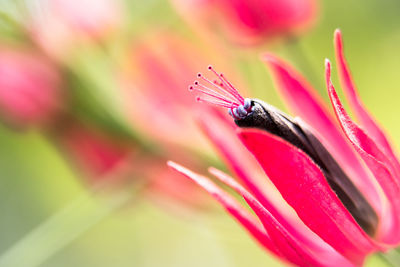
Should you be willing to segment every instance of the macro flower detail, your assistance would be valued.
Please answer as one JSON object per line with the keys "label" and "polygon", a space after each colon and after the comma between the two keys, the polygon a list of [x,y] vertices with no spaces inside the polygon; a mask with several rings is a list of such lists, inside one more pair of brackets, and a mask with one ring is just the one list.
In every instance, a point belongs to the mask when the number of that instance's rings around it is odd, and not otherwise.
{"label": "macro flower detail", "polygon": [[[335,50],[340,80],[346,96],[360,121],[360,127],[349,117],[340,100],[331,81],[331,63],[326,61],[326,80],[330,99],[337,121],[326,105],[303,77],[285,62],[273,55],[267,54],[264,58],[272,73],[280,94],[298,117],[293,118],[261,100],[244,98],[223,74],[219,74],[212,67],[208,69],[217,77],[213,81],[201,74],[189,89],[200,93],[196,100],[221,107],[227,108],[236,125],[231,124],[223,119],[205,115],[199,120],[203,130],[219,150],[229,166],[238,176],[239,182],[217,169],[209,168],[210,173],[242,196],[256,215],[251,214],[245,208],[208,178],[195,173],[174,162],[168,162],[169,166],[196,182],[221,203],[226,209],[261,245],[286,262],[301,266],[360,266],[369,254],[390,249],[400,244],[399,218],[400,210],[399,162],[385,134],[366,110],[358,95],[344,56],[341,32],[337,30],[335,34]],[[260,178],[260,169],[264,170],[264,177]]]}

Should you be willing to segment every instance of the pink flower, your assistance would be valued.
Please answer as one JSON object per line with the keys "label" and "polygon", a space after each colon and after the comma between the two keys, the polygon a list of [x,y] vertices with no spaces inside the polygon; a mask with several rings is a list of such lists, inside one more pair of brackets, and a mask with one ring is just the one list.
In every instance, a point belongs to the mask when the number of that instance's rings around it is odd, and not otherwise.
{"label": "pink flower", "polygon": [[300,33],[311,27],[315,22],[317,14],[318,4],[317,0],[212,0],[173,0],[172,2],[178,11],[191,23],[198,29],[205,29],[212,32],[216,28],[235,41],[242,44],[252,44],[276,37],[289,37]]}
{"label": "pink flower", "polygon": [[[209,206],[208,196],[191,182],[183,177],[176,179],[171,178],[176,175],[165,164],[166,156],[152,154],[148,151],[144,151],[140,145],[126,139],[118,137],[100,130],[92,125],[82,123],[76,120],[71,120],[65,119],[51,131],[51,135],[56,144],[79,174],[86,178],[89,185],[101,183],[106,183],[114,189],[125,189],[130,184],[142,184],[140,193],[163,207],[175,210],[184,207],[200,209]],[[193,168],[199,169],[196,162],[182,151],[175,151],[172,155],[171,152],[168,156],[184,162]]]}
{"label": "pink flower", "polygon": [[102,133],[94,128],[88,126],[81,123],[73,123],[64,121],[61,126],[57,127],[57,132],[53,132],[53,135],[65,153],[87,176],[95,181],[99,181],[112,178],[119,179],[122,173],[126,172],[128,162],[132,155],[135,151],[134,147],[127,147],[126,144],[109,135]]}
{"label": "pink flower", "polygon": [[59,110],[61,102],[61,80],[59,74],[53,64],[45,58],[34,54],[34,51],[2,47],[0,49],[0,112],[3,120],[15,126],[22,127],[33,125],[42,124],[51,119]]}
{"label": "pink flower", "polygon": [[120,26],[122,19],[122,13],[121,2],[117,0],[52,0],[47,3],[42,3],[40,12],[32,13],[32,21],[29,21],[28,27],[37,43],[49,54],[57,58],[64,57],[71,48],[88,41],[94,41],[102,40],[108,36]]}
{"label": "pink flower", "polygon": [[[244,186],[226,174],[213,168],[209,169],[210,173],[241,195],[254,212],[254,216],[208,178],[195,173],[173,162],[168,162],[169,166],[193,180],[215,197],[250,233],[261,245],[286,262],[301,266],[361,266],[367,255],[397,246],[400,242],[400,175],[399,162],[383,131],[365,109],[358,95],[343,53],[341,31],[335,31],[336,56],[340,80],[348,100],[359,120],[360,126],[353,122],[342,105],[331,82],[331,63],[326,60],[326,79],[330,98],[337,120],[332,115],[325,104],[303,77],[285,62],[270,54],[264,57],[275,79],[278,89],[297,117],[294,119],[273,107],[259,100],[243,98],[224,76],[213,71],[220,80],[215,86],[209,85],[202,101],[228,108],[238,127],[206,114],[200,119],[203,129],[220,151],[233,171],[237,174]],[[204,80],[194,84],[193,89],[199,90]],[[246,146],[247,150],[240,146],[240,142]]]}

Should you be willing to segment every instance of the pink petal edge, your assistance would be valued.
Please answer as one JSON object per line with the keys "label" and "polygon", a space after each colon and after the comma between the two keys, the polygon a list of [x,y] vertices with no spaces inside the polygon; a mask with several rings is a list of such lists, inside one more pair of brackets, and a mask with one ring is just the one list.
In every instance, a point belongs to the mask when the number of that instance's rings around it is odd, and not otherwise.
{"label": "pink petal edge", "polygon": [[209,172],[219,179],[221,181],[241,195],[249,205],[255,212],[267,230],[272,239],[280,250],[286,252],[285,254],[292,262],[302,266],[302,265],[309,266],[310,264],[313,266],[321,266],[325,267],[332,266],[354,266],[354,265],[333,249],[325,250],[321,248],[319,250],[315,250],[303,244],[283,228],[270,213],[267,209],[265,209],[257,199],[232,178],[220,170],[213,168],[209,168]]}
{"label": "pink petal edge", "polygon": [[233,130],[238,128],[234,124],[218,117],[207,114],[203,114],[198,119],[201,128],[217,148],[222,155],[230,169],[239,177],[244,184],[257,199],[274,217],[288,232],[303,244],[313,250],[329,250],[330,246],[304,224],[293,209],[287,204],[278,191],[265,174],[261,167],[253,156],[244,146]]}
{"label": "pink petal edge", "polygon": [[261,223],[256,220],[253,215],[252,215],[238,203],[238,202],[207,178],[195,173],[176,163],[168,160],[167,165],[176,171],[182,174],[195,182],[210,194],[243,226],[262,246],[266,248],[280,258],[284,257],[277,249],[266,232]]}
{"label": "pink petal edge", "polygon": [[377,211],[381,209],[380,197],[374,186],[369,174],[361,164],[355,153],[341,131],[336,120],[329,110],[328,107],[319,95],[304,77],[286,62],[271,53],[268,53],[262,57],[267,64],[274,79],[278,92],[286,103],[288,108],[292,110],[293,114],[300,117],[315,130],[314,132],[321,141],[325,144],[327,148],[334,156],[349,175],[353,182],[372,204]]}
{"label": "pink petal edge", "polygon": [[390,163],[388,159],[369,136],[357,125],[352,121],[341,103],[339,98],[331,81],[331,66],[329,60],[326,60],[326,81],[332,105],[343,131],[355,149],[374,175],[385,194],[388,200],[387,204],[389,208],[383,210],[382,218],[383,218],[382,222],[387,224],[380,225],[376,239],[381,242],[391,245],[396,244],[400,242],[400,234],[398,230],[400,226],[400,198],[398,197],[400,194],[400,186],[394,178],[388,166]]}
{"label": "pink petal edge", "polygon": [[400,164],[391,147],[390,143],[381,128],[376,121],[367,110],[361,100],[358,93],[354,82],[346,59],[344,55],[343,41],[341,32],[338,28],[334,34],[334,42],[337,67],[339,73],[340,83],[352,109],[354,110],[356,115],[359,119],[361,127],[365,129],[373,140],[377,142],[379,146],[388,157],[399,180],[400,178]]}

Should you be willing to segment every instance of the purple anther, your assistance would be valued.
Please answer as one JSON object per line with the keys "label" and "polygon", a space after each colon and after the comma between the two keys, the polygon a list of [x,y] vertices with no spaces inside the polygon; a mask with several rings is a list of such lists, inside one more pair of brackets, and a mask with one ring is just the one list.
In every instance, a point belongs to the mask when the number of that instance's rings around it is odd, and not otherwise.
{"label": "purple anther", "polygon": [[242,117],[246,117],[248,113],[245,109],[244,106],[240,106],[237,108],[238,114]]}
{"label": "purple anther", "polygon": [[245,110],[249,112],[251,108],[251,99],[247,98],[244,99],[244,104],[243,106]]}
{"label": "purple anther", "polygon": [[233,110],[233,114],[234,114],[236,118],[241,118],[241,117],[238,112],[237,108],[234,108]]}

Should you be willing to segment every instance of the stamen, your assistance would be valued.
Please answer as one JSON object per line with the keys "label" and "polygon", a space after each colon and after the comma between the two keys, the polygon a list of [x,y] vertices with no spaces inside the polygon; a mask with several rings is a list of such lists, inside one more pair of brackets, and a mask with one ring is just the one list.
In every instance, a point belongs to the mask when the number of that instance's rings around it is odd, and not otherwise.
{"label": "stamen", "polygon": [[231,95],[226,93],[224,90],[214,83],[207,79],[202,76],[200,78],[213,86],[217,89],[220,91],[218,91],[212,90],[212,89],[205,86],[201,84],[195,84],[197,85],[201,87],[202,87],[207,90],[211,90],[218,94],[219,95],[223,97],[229,98],[228,99],[232,102],[236,102],[237,99],[235,98]]}
{"label": "stamen", "polygon": [[244,100],[244,99],[239,93],[235,87],[224,77],[222,73],[221,72],[220,76],[223,81],[228,84],[228,86],[231,90],[234,95],[238,98],[239,98],[242,103]]}
{"label": "stamen", "polygon": [[208,79],[204,77],[201,73],[198,73],[197,76],[207,83],[211,85],[214,88],[218,90],[218,92],[229,98],[234,102],[239,101],[240,104],[240,98],[238,98],[234,93],[233,95],[229,87],[228,89],[230,90],[227,90],[219,85],[218,83],[212,82]]}
{"label": "stamen", "polygon": [[[198,87],[189,87],[189,89],[194,90],[196,90],[202,93],[220,100],[231,105],[234,104],[235,100],[228,98],[225,96],[216,91],[212,90],[209,88],[201,84],[200,85],[197,81],[193,84]],[[204,89],[201,89],[202,88]]]}
{"label": "stamen", "polygon": [[220,87],[223,87],[224,85],[218,81],[216,80],[215,80],[212,82]]}
{"label": "stamen", "polygon": [[239,118],[239,117],[235,115],[235,109],[231,108],[228,110],[229,115],[231,116],[236,120],[240,119]]}
{"label": "stamen", "polygon": [[[237,90],[223,75],[218,73],[210,66],[207,68],[218,78],[214,80],[211,80],[205,77],[200,73],[197,74],[197,76],[200,80],[200,82],[195,80],[194,85],[189,86],[189,91],[198,91],[208,97],[202,97],[198,96],[195,100],[218,106],[229,108],[235,119],[245,116],[251,108],[251,102],[246,100],[241,96]],[[236,109],[241,106],[240,112]]]}
{"label": "stamen", "polygon": [[201,102],[206,102],[206,103],[222,107],[228,108],[237,107],[237,105],[235,104],[223,102],[215,99],[209,99],[203,98],[199,96],[197,96],[196,99],[196,101]]}
{"label": "stamen", "polygon": [[235,87],[226,79],[222,73],[219,74],[219,73],[214,70],[212,66],[208,66],[208,69],[212,72],[218,77],[222,84],[224,84],[226,88],[225,90],[229,91],[238,101],[242,103],[244,100]]}

